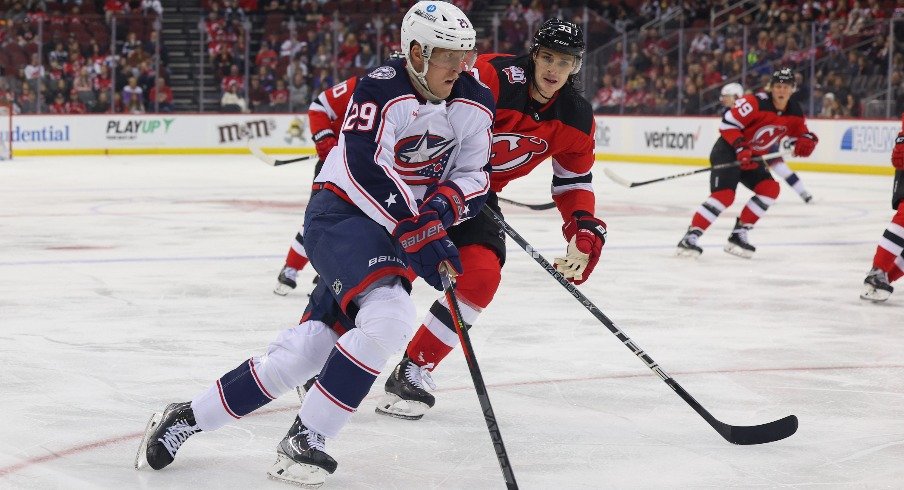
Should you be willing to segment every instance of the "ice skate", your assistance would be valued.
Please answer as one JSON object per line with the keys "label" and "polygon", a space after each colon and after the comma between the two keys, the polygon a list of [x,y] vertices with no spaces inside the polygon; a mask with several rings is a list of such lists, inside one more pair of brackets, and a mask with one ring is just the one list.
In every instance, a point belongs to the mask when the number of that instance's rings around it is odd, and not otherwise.
{"label": "ice skate", "polygon": [[405,356],[401,362],[394,368],[385,385],[386,395],[380,399],[376,408],[376,413],[382,414],[408,420],[419,420],[435,403],[435,397],[424,389],[425,384],[432,389],[436,388],[428,369],[434,365],[419,366]]}
{"label": "ice skate", "polygon": [[145,464],[158,471],[172,463],[179,448],[190,436],[202,431],[197,425],[189,402],[183,403],[175,403],[168,405],[163,413],[155,413],[149,421],[139,447],[135,460],[135,469],[141,469]]}
{"label": "ice skate", "polygon": [[805,191],[800,194],[801,199],[806,203],[809,204],[812,202],[813,198],[812,194],[806,191]]}
{"label": "ice skate", "polygon": [[316,374],[301,386],[297,386],[296,389],[300,402],[303,402],[304,398],[306,394],[310,390],[317,378]]}
{"label": "ice skate", "polygon": [[703,250],[697,243],[703,232],[700,228],[693,227],[689,227],[687,232],[678,244],[677,246],[676,255],[680,257],[691,257],[696,258],[700,256]]}
{"label": "ice skate", "polygon": [[294,484],[307,488],[319,488],[325,481],[327,475],[334,472],[339,464],[325,452],[325,439],[323,435],[306,427],[301,422],[297,415],[295,421],[286,436],[277,447],[277,459],[268,472],[268,476],[272,479]]}
{"label": "ice skate", "polygon": [[730,254],[745,258],[750,258],[754,255],[756,248],[748,242],[748,232],[752,229],[753,225],[741,223],[737,218],[735,226],[731,233],[725,246],[724,251]]}
{"label": "ice skate", "polygon": [[886,272],[877,268],[872,268],[864,280],[863,290],[860,295],[860,299],[876,302],[882,302],[888,299],[895,288],[889,284]]}
{"label": "ice skate", "polygon": [[278,276],[278,283],[273,292],[278,295],[285,296],[290,292],[296,288],[297,284],[296,282],[298,270],[288,266],[284,266]]}

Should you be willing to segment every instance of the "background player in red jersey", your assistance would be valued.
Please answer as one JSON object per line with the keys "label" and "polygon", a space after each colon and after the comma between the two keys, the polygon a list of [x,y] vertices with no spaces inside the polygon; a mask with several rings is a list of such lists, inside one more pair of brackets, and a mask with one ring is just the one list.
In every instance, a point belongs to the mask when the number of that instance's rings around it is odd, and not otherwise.
{"label": "background player in red jersey", "polygon": [[[891,159],[895,172],[892,200],[892,207],[896,212],[878,244],[871,269],[865,279],[861,299],[879,302],[886,301],[894,289],[890,284],[904,275],[904,205],[900,205],[904,199],[904,130],[896,138]],[[902,129],[904,129],[904,114],[902,115]]]}
{"label": "background player in red jersey", "polygon": [[747,95],[738,100],[733,108],[723,115],[720,131],[721,135],[711,151],[710,162],[715,165],[737,161],[740,165],[713,170],[710,174],[711,195],[697,210],[685,235],[677,245],[678,256],[699,256],[703,250],[697,243],[703,233],[734,200],[737,186],[740,182],[755,193],[747,203],[739,216],[724,248],[726,252],[745,258],[752,257],[756,249],[748,240],[748,233],[778,197],[781,188],[765,166],[753,160],[755,156],[763,155],[784,136],[797,138],[793,156],[808,157],[813,151],[818,141],[817,136],[808,130],[801,107],[789,99],[795,88],[794,74],[790,68],[783,68],[774,72],[770,83],[771,91]]}
{"label": "background player in red jersey", "polygon": [[[517,57],[494,54],[480,55],[472,72],[491,89],[496,103],[491,164],[490,194],[486,204],[500,214],[497,195],[509,181],[526,174],[551,156],[553,169],[552,194],[564,221],[562,232],[568,244],[565,257],[555,260],[555,265],[564,276],[576,284],[586,281],[596,265],[606,238],[606,224],[594,216],[595,198],[591,184],[591,168],[594,161],[594,121],[590,104],[574,88],[574,77],[580,70],[585,44],[582,30],[575,23],[551,18],[537,31],[529,55]],[[387,395],[378,405],[377,412],[406,419],[419,419],[436,401],[424,386],[434,386],[430,373],[459,342],[446,299],[436,301],[385,385]],[[465,274],[457,278],[456,290],[464,321],[472,325],[492,300],[500,282],[505,256],[504,234],[488,215],[480,214],[466,222],[452,227],[448,233],[458,247]]]}
{"label": "background player in red jersey", "polygon": [[[308,111],[309,123],[318,158],[314,171],[315,176],[319,173],[327,156],[332,148],[336,146],[338,142],[337,136],[340,131],[345,111],[358,81],[358,77],[352,77],[322,92],[311,104]],[[309,261],[303,246],[302,231],[299,230],[292,242],[283,267],[278,276],[278,284],[274,290],[275,294],[285,296],[296,287],[297,273],[305,267]]]}
{"label": "background player in red jersey", "polygon": [[[799,177],[787,164],[782,156],[778,156],[767,161],[770,170],[781,177],[800,197],[806,203],[810,203],[813,197],[806,189],[802,181]],[[744,90],[741,84],[735,82],[727,84],[721,89],[720,98],[721,107],[719,113],[723,115],[734,107],[737,100],[744,96]],[[773,153],[779,151],[779,146],[777,142],[773,147],[769,149],[768,153]]]}

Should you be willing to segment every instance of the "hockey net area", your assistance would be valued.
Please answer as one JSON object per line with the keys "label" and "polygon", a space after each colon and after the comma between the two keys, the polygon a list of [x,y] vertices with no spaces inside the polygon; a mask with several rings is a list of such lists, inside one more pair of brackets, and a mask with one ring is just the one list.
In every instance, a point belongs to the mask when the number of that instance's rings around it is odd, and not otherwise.
{"label": "hockey net area", "polygon": [[0,161],[5,160],[10,160],[12,157],[12,135],[13,131],[12,122],[12,106],[8,104],[0,103]]}

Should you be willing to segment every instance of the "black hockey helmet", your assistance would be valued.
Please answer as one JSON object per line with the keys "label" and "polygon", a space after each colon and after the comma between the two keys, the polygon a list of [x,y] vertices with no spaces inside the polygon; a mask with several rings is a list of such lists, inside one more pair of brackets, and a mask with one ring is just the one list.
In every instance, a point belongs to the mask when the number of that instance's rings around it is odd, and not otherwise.
{"label": "black hockey helmet", "polygon": [[541,46],[578,57],[582,59],[585,48],[585,44],[583,30],[575,23],[557,18],[552,18],[543,23],[535,35],[531,51],[533,52]]}
{"label": "black hockey helmet", "polygon": [[796,84],[795,77],[794,73],[792,69],[788,67],[782,67],[774,72],[770,81],[770,85],[773,85],[777,83],[782,83],[794,86]]}
{"label": "black hockey helmet", "polygon": [[571,74],[576,74],[580,69],[584,52],[586,47],[583,30],[578,24],[558,18],[551,18],[543,23],[534,37],[530,52],[534,55],[541,46],[576,57],[578,62]]}

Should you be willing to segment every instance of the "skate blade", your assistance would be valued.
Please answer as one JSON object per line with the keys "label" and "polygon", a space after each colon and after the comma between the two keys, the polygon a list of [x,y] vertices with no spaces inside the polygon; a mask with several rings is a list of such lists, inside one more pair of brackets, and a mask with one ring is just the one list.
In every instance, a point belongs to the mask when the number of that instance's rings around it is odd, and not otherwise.
{"label": "skate blade", "polygon": [[860,295],[860,299],[871,301],[876,303],[885,301],[891,296],[891,292],[883,290],[877,289],[871,286],[865,286],[863,291]]}
{"label": "skate blade", "polygon": [[731,244],[725,244],[724,251],[728,253],[739,257],[748,259],[752,258],[755,252],[747,250],[735,245]]}
{"label": "skate blade", "polygon": [[308,464],[298,463],[279,453],[277,460],[268,471],[268,477],[274,480],[288,483],[300,486],[304,488],[320,488],[325,481],[326,477],[329,473],[324,469],[318,466]]}
{"label": "skate blade", "polygon": [[291,287],[287,285],[279,283],[275,288],[274,287],[273,293],[277,295],[283,296],[287,296],[294,288]]}
{"label": "skate blade", "polygon": [[686,249],[678,247],[675,256],[680,257],[694,258],[695,259],[700,257],[702,253],[694,250]]}
{"label": "skate blade", "polygon": [[135,469],[139,470],[145,466],[147,466],[147,447],[149,438],[154,429],[161,421],[164,413],[158,412],[152,415],[148,422],[137,453],[135,458],[134,465]]}
{"label": "skate blade", "polygon": [[386,395],[379,400],[378,404],[375,408],[376,413],[406,420],[420,420],[430,407],[426,404],[421,402],[409,400],[405,400],[394,394],[386,393]]}

